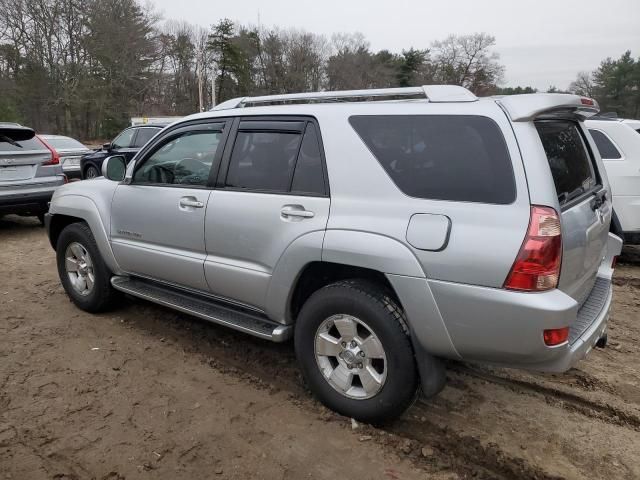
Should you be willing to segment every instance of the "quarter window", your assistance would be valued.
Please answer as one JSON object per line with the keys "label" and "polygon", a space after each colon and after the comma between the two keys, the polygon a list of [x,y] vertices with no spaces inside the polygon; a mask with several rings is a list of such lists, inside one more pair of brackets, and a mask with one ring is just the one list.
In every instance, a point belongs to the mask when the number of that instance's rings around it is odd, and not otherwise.
{"label": "quarter window", "polygon": [[145,127],[147,128],[142,128],[138,129],[138,133],[135,142],[135,147],[140,148],[144,146],[156,133],[160,130],[156,128]]}
{"label": "quarter window", "polygon": [[620,153],[616,147],[606,135],[602,131],[590,129],[589,131],[593,138],[599,151],[602,158],[605,159],[621,159],[622,157]]}
{"label": "quarter window", "polygon": [[134,173],[133,182],[140,184],[159,184],[195,186],[206,186],[211,168],[216,157],[216,153],[220,145],[222,132],[218,130],[192,130],[172,138],[155,151]]}
{"label": "quarter window", "polygon": [[497,124],[487,117],[458,115],[388,115],[384,116],[351,116],[349,122],[381,165],[402,192],[409,196],[426,199],[475,202],[499,204],[509,204],[515,200],[516,190],[511,161],[504,138]]}

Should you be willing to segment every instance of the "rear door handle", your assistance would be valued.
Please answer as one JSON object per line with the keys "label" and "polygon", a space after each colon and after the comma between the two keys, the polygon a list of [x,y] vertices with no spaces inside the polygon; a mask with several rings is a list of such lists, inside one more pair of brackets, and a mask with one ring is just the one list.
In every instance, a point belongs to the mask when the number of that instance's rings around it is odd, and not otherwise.
{"label": "rear door handle", "polygon": [[281,215],[286,218],[287,217],[313,218],[315,216],[314,212],[305,210],[303,206],[299,205],[285,205],[281,210]]}
{"label": "rear door handle", "polygon": [[199,208],[203,208],[205,203],[198,200],[194,197],[182,197],[179,203],[180,207],[187,208],[185,207]]}

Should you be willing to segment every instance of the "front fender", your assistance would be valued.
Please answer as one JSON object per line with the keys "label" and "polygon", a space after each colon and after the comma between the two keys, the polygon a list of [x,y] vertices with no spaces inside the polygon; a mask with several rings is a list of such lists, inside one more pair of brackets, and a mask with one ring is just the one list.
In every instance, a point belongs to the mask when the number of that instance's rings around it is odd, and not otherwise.
{"label": "front fender", "polygon": [[72,194],[55,196],[50,205],[49,214],[53,216],[58,215],[64,215],[77,218],[86,222],[91,230],[94,237],[103,260],[109,269],[115,274],[121,274],[123,273],[118,264],[113,253],[109,240],[109,215],[107,210],[102,216],[94,200],[84,195]]}

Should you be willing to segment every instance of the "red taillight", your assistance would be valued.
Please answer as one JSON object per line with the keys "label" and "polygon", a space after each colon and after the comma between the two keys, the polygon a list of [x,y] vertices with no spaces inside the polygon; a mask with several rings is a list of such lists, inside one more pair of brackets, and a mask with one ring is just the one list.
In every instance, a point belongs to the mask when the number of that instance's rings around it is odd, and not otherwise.
{"label": "red taillight", "polygon": [[561,225],[557,212],[551,207],[532,206],[528,231],[518,255],[504,284],[504,288],[508,289],[533,292],[549,290],[557,286],[560,272],[562,249]]}
{"label": "red taillight", "polygon": [[556,346],[561,344],[567,342],[569,335],[569,327],[564,327],[564,328],[544,330],[543,335],[544,341],[547,346]]}
{"label": "red taillight", "polygon": [[51,160],[50,160],[46,162],[42,163],[42,166],[47,166],[56,165],[60,163],[60,157],[57,151],[45,141],[45,140],[38,136],[38,140],[51,152],[52,156]]}
{"label": "red taillight", "polygon": [[618,256],[614,256],[612,259],[611,266],[612,269],[615,269],[617,264],[618,258]]}
{"label": "red taillight", "polygon": [[593,99],[585,97],[582,97],[581,99],[581,103],[582,105],[593,106],[595,105],[595,103]]}

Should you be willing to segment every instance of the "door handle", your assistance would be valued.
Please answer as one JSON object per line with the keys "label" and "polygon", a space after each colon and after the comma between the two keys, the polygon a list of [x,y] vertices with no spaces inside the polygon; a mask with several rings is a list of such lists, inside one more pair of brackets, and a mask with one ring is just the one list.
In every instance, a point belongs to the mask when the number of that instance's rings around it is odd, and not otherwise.
{"label": "door handle", "polygon": [[311,211],[305,210],[303,206],[299,205],[285,205],[281,210],[281,215],[286,218],[287,217],[312,218],[315,216],[315,213]]}
{"label": "door handle", "polygon": [[199,208],[203,208],[204,206],[204,202],[199,201],[193,197],[182,197],[180,200],[179,205],[184,208],[186,207]]}

